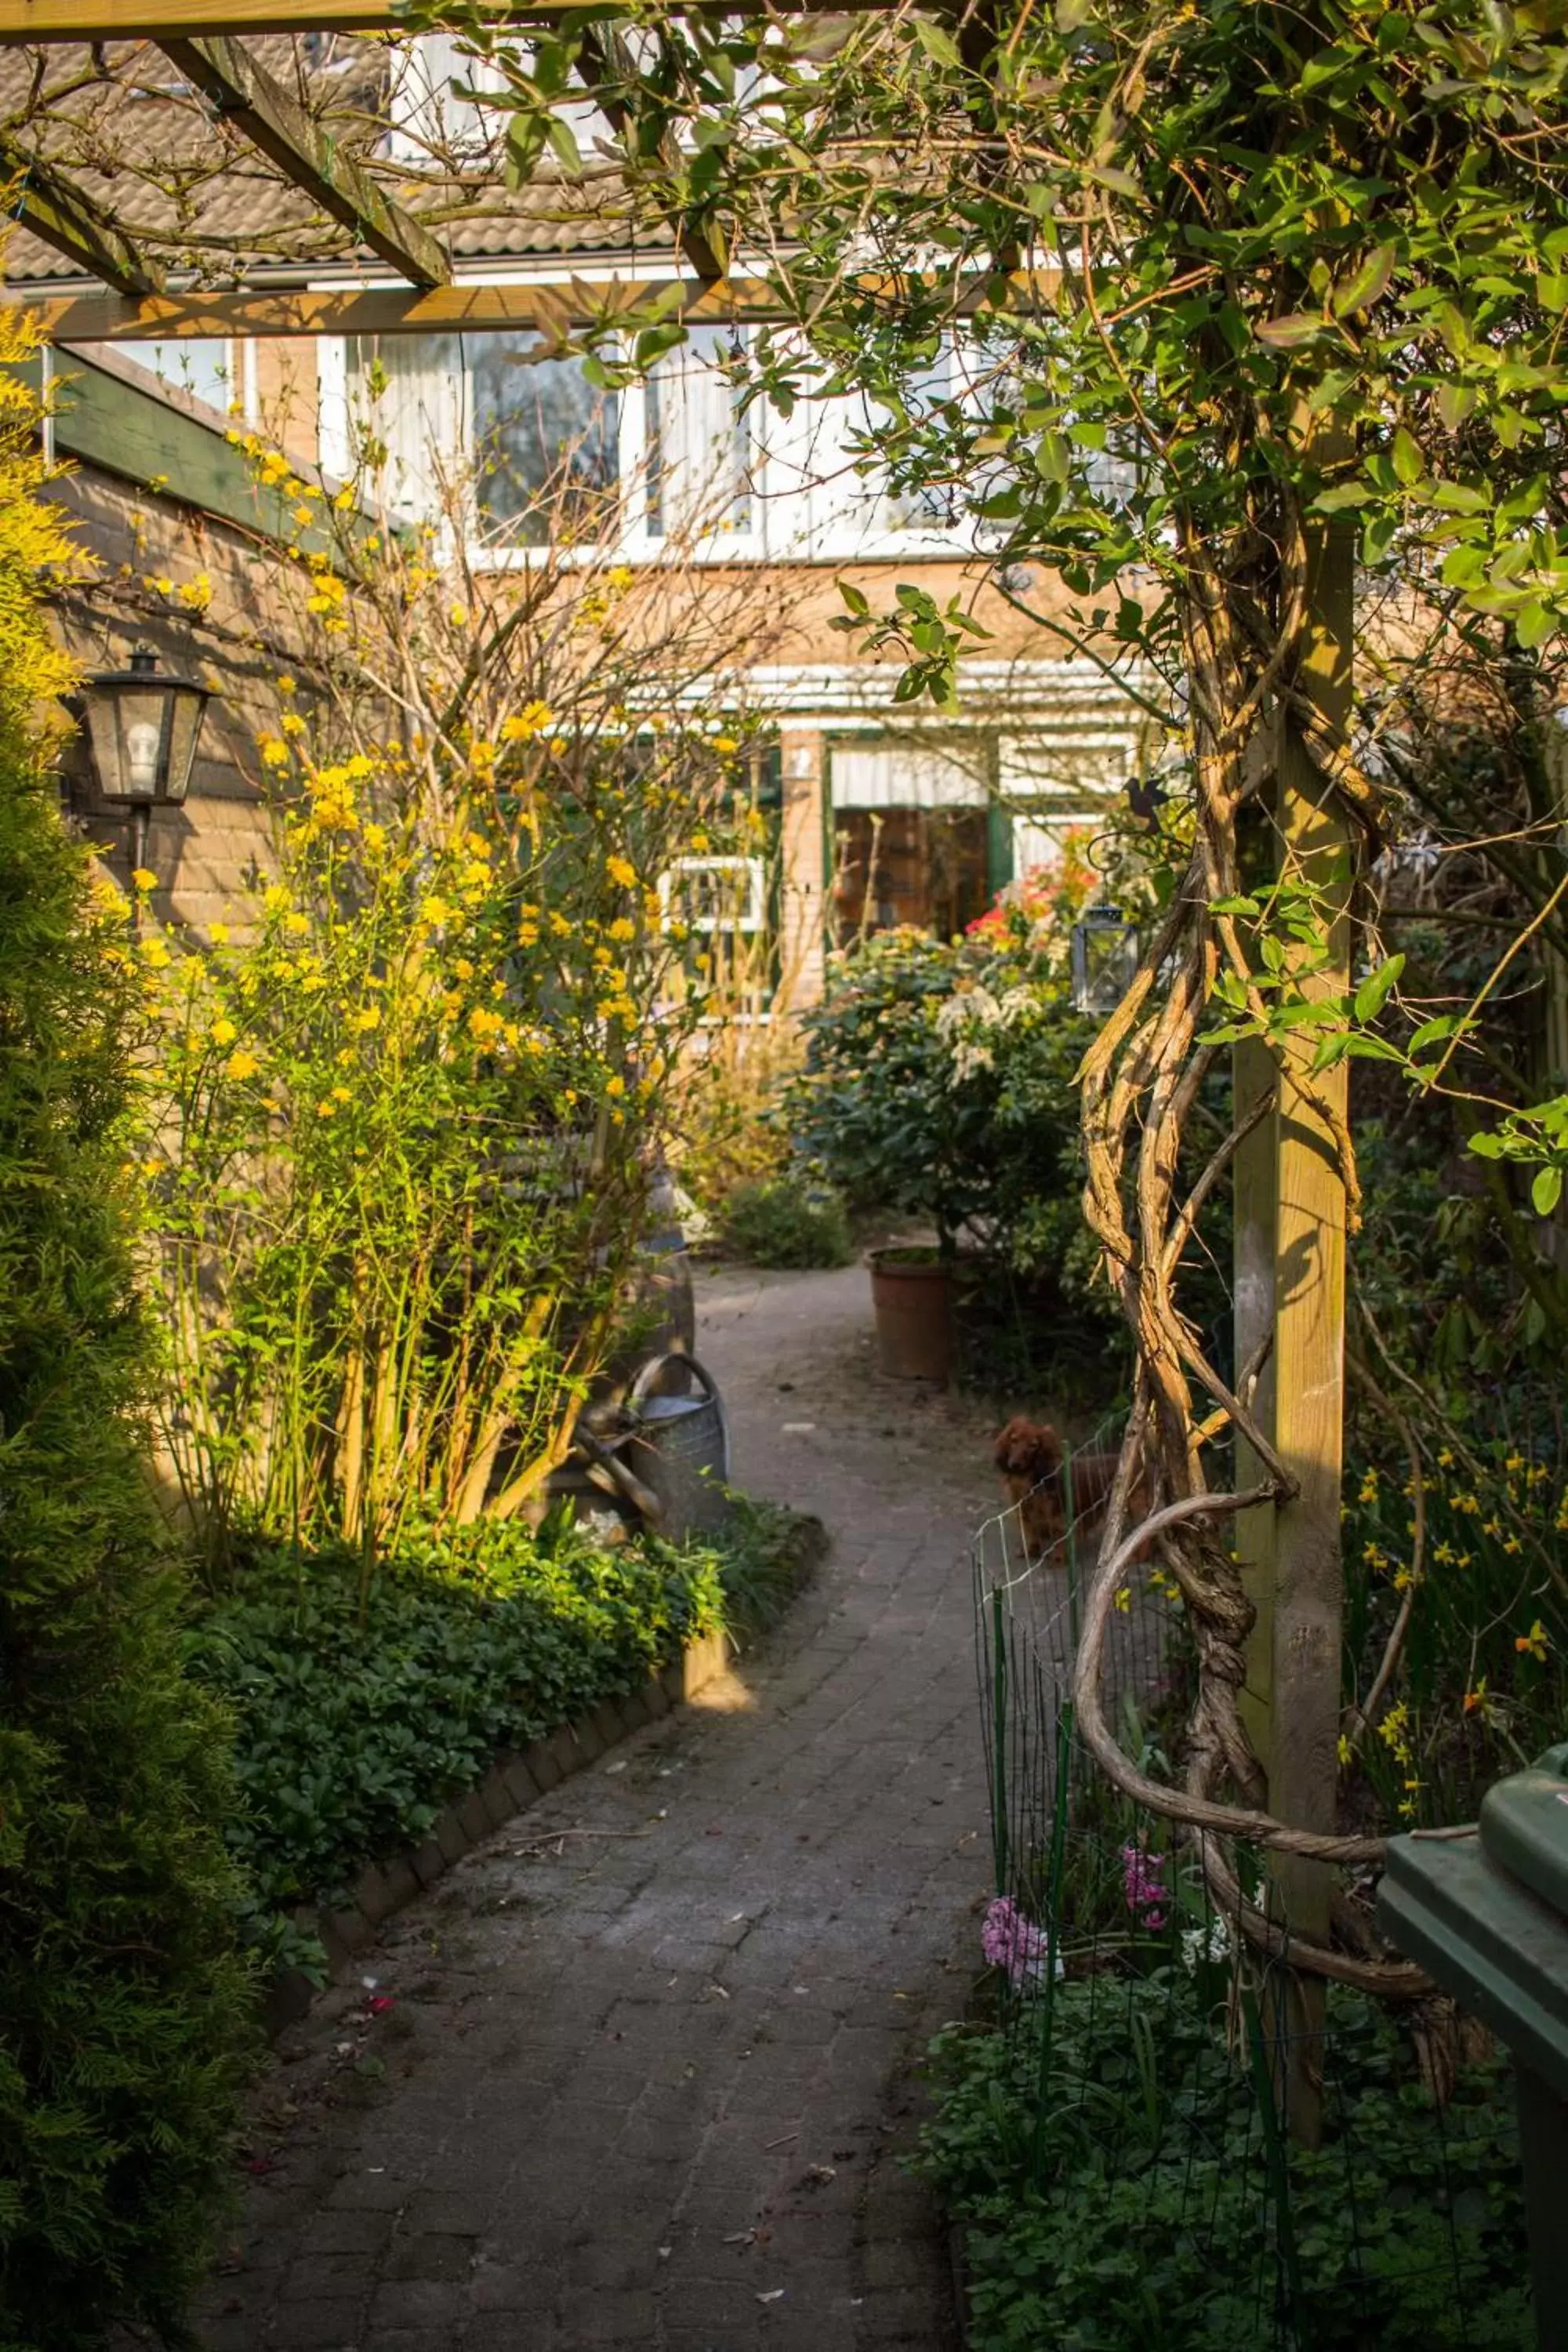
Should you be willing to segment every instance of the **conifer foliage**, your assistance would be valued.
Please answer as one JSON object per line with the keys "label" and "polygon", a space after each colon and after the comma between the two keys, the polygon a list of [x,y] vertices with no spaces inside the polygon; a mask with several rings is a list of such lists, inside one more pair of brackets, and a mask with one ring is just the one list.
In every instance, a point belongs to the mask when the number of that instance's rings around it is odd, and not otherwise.
{"label": "conifer foliage", "polygon": [[184,1675],[180,1583],[160,1559],[138,1445],[146,1336],[136,1302],[125,1166],[137,982],[125,946],[124,902],[92,883],[87,855],[62,826],[36,713],[68,675],[44,633],[37,601],[42,568],[71,557],[39,489],[36,407],[14,365],[26,356],[16,330],[1,324],[0,478],[0,2352],[86,2352],[112,2320],[142,2321],[178,2342],[186,2291],[205,2255],[253,2002],[234,1944],[235,1888],[221,1841],[229,1746],[225,1717]]}

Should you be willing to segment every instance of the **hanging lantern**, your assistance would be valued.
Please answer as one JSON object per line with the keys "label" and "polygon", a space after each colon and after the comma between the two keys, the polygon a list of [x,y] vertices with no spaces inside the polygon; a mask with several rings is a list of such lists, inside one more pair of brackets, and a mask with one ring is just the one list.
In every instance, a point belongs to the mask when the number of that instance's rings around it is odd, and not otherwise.
{"label": "hanging lantern", "polygon": [[1071,933],[1072,1007],[1079,1012],[1103,1016],[1116,1011],[1138,970],[1139,935],[1115,907],[1101,901],[1087,907]]}
{"label": "hanging lantern", "polygon": [[132,651],[129,669],[90,677],[83,696],[88,739],[100,797],[110,805],[131,811],[133,826],[132,865],[144,863],[148,823],[153,807],[180,804],[187,793],[209,691],[190,680],[158,671],[155,656],[144,646]]}

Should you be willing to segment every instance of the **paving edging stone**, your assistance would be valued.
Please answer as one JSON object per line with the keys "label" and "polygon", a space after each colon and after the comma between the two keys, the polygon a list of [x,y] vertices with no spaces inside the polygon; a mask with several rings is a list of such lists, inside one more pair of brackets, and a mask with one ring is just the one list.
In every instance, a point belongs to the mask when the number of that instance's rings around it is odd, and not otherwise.
{"label": "paving edging stone", "polygon": [[[731,1651],[725,1632],[717,1629],[686,1643],[679,1656],[625,1697],[602,1699],[583,1717],[522,1749],[499,1752],[480,1781],[448,1802],[418,1845],[361,1870],[346,1906],[300,1910],[297,1924],[318,1936],[327,1954],[329,1982],[342,1981],[384,1921],[436,1883],[452,1865],[551,1789],[598,1759],[620,1740],[692,1699],[727,1669]],[[274,1979],[263,2000],[263,2026],[269,2040],[306,2014],[317,1990],[301,1970],[289,1969]]]}

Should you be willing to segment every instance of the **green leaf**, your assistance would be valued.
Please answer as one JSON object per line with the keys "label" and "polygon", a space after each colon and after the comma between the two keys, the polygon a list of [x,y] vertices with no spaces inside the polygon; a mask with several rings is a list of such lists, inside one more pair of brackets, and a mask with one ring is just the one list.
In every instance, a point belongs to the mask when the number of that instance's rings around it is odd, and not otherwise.
{"label": "green leaf", "polygon": [[1336,318],[1346,318],[1369,306],[1380,299],[1391,284],[1396,257],[1396,247],[1390,243],[1379,246],[1367,255],[1357,269],[1336,289],[1331,299],[1331,307]]}
{"label": "green leaf", "polygon": [[962,70],[962,58],[957,45],[947,32],[924,16],[915,16],[910,20],[918,43],[934,61],[956,70]]}
{"label": "green leaf", "polygon": [[1374,1018],[1400,977],[1406,961],[1403,953],[1394,955],[1361,982],[1356,991],[1353,1002],[1354,1019],[1364,1025]]}
{"label": "green leaf", "polygon": [[1546,1166],[1538,1171],[1531,1184],[1531,1202],[1536,1213],[1542,1217],[1549,1217],[1556,1207],[1563,1191],[1563,1171],[1557,1166]]}
{"label": "green leaf", "polygon": [[1321,315],[1299,311],[1286,314],[1258,323],[1253,330],[1258,340],[1273,349],[1290,350],[1303,346],[1317,339],[1324,331],[1326,322]]}
{"label": "green leaf", "polygon": [[1395,431],[1392,446],[1392,458],[1394,471],[1401,484],[1409,488],[1421,479],[1426,470],[1425,457],[1419,445],[1405,426],[1401,425]]}

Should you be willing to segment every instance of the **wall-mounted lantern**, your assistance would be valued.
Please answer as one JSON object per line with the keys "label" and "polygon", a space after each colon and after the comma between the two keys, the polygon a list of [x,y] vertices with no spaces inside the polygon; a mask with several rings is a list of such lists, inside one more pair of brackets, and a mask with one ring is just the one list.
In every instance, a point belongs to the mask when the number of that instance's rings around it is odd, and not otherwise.
{"label": "wall-mounted lantern", "polygon": [[130,811],[132,825],[132,867],[144,866],[150,814],[153,807],[178,805],[186,797],[209,692],[194,681],[159,671],[153,651],[140,646],[132,653],[129,669],[89,677],[82,696],[88,738],[100,797],[110,805]]}
{"label": "wall-mounted lantern", "polygon": [[1125,921],[1118,908],[1102,901],[1087,906],[1072,931],[1071,954],[1072,1002],[1075,1011],[1105,1016],[1117,1009],[1135,976],[1139,961],[1139,940],[1136,929]]}

